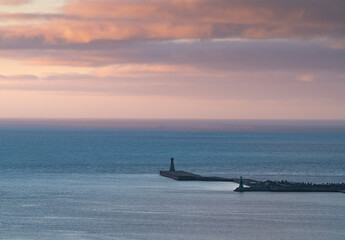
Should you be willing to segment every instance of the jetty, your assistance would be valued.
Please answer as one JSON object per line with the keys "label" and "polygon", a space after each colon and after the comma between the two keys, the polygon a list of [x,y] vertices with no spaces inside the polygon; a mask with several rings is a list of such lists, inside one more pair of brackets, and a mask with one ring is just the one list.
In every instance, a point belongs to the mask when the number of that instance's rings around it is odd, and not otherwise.
{"label": "jetty", "polygon": [[238,181],[237,179],[227,178],[212,176],[203,176],[188,172],[184,171],[172,171],[174,172],[168,171],[160,171],[160,175],[166,177],[171,178],[178,181],[215,181],[230,182],[234,182],[238,183]]}
{"label": "jetty", "polygon": [[[184,171],[176,171],[175,169],[174,162],[174,158],[170,158],[170,167],[169,171],[160,171],[160,175],[166,177],[179,181],[211,181],[226,182],[230,182],[239,183],[240,180],[235,178],[228,178],[213,176],[203,176],[196,174]],[[253,184],[257,182],[257,181],[250,179],[243,179],[243,183],[246,184]]]}
{"label": "jetty", "polygon": [[286,180],[280,181],[259,181],[251,179],[238,178],[228,178],[212,176],[203,176],[196,174],[184,171],[175,171],[174,158],[170,158],[170,167],[169,171],[160,171],[161,176],[170,178],[179,181],[210,181],[227,182],[231,182],[238,183],[240,186],[233,191],[240,192],[256,192],[260,191],[271,192],[338,192],[345,193],[345,183],[324,183],[320,184],[299,182],[291,182]]}

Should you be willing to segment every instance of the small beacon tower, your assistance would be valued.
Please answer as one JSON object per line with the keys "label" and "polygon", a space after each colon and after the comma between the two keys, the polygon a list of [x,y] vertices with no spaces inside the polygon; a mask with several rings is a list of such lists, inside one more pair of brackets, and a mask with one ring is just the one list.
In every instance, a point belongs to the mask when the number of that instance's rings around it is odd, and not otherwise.
{"label": "small beacon tower", "polygon": [[169,171],[175,171],[174,162],[174,158],[169,159],[171,160],[170,169]]}
{"label": "small beacon tower", "polygon": [[241,192],[243,192],[243,180],[241,175],[240,179],[239,186],[238,190]]}

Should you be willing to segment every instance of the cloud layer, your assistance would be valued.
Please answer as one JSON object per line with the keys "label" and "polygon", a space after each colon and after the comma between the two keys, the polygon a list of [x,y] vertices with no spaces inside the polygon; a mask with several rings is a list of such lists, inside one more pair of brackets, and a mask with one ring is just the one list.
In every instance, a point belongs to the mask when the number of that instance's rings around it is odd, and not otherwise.
{"label": "cloud layer", "polygon": [[0,5],[19,5],[26,4],[32,1],[33,0],[0,0]]}
{"label": "cloud layer", "polygon": [[[43,39],[45,43],[55,44],[64,43],[85,43],[97,40],[126,40],[131,39],[148,40],[179,39],[183,38],[194,39],[237,38],[247,39],[326,38],[343,38],[345,34],[344,17],[345,4],[344,0],[260,0],[151,0],[139,1],[131,0],[127,1],[113,0],[80,0],[66,4],[63,8],[61,14],[14,14],[2,15],[1,19],[16,20],[24,25],[5,27],[0,28],[0,35],[5,39],[18,41],[18,39]],[[30,31],[25,27],[25,20],[47,20],[39,24],[35,24],[30,27]],[[24,1],[13,1],[19,3]]]}
{"label": "cloud layer", "polygon": [[[210,118],[233,116],[229,111],[235,109],[239,117],[242,109],[250,117],[267,115],[294,118],[302,118],[303,113],[310,117],[329,114],[333,118],[345,118],[344,100],[345,83],[345,0],[150,0],[65,0],[62,7],[53,12],[45,11],[35,13],[24,10],[32,1],[24,0],[12,1],[0,0],[0,4],[13,5],[10,12],[0,12],[0,63],[3,67],[0,72],[0,90],[4,109],[22,109],[20,104],[30,104],[30,98],[24,99],[20,93],[30,96],[33,92],[39,95],[31,105],[37,106],[46,98],[61,99],[60,94],[67,94],[73,99],[86,99],[91,94],[99,97],[104,95],[125,106],[127,102],[133,102],[133,115],[142,108],[135,104],[135,99],[152,104],[163,112],[166,106],[177,109],[184,103],[191,103],[183,114],[190,112],[194,116],[208,116],[206,109],[201,115],[202,107],[197,105],[198,101],[208,106]],[[19,103],[11,108],[4,106],[4,102],[14,100]],[[88,116],[86,103],[83,112],[80,116]],[[296,104],[304,107],[295,112]],[[159,105],[166,100],[167,105]],[[308,107],[313,110],[307,114]],[[58,106],[63,110],[63,103]],[[214,113],[211,108],[218,109]],[[22,9],[16,12],[12,9]],[[155,108],[149,110],[154,113]]]}

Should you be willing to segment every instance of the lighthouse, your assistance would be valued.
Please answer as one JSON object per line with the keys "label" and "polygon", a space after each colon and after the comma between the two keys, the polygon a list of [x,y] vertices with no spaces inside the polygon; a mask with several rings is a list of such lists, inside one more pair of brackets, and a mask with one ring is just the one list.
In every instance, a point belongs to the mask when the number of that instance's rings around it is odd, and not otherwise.
{"label": "lighthouse", "polygon": [[171,160],[170,169],[169,171],[175,171],[174,162],[174,158],[169,159]]}
{"label": "lighthouse", "polygon": [[243,191],[243,180],[241,175],[240,179],[239,186],[238,190],[241,192]]}

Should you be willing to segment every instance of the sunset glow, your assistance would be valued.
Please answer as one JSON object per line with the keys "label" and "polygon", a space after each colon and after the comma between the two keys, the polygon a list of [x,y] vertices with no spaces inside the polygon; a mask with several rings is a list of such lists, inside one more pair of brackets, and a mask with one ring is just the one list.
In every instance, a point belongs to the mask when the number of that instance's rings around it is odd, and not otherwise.
{"label": "sunset glow", "polygon": [[341,0],[145,0],[0,0],[0,118],[73,118],[214,119],[345,119],[345,2]]}

